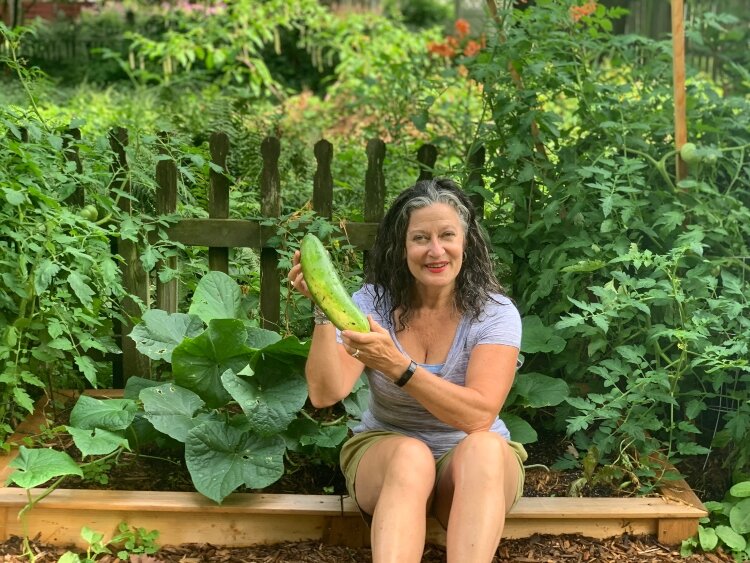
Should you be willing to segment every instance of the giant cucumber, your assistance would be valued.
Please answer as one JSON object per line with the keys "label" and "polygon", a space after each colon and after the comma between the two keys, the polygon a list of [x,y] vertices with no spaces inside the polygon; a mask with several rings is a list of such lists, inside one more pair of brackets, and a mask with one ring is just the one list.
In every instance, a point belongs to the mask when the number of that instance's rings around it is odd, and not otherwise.
{"label": "giant cucumber", "polygon": [[343,285],[334,267],[329,253],[318,238],[313,233],[308,233],[303,238],[300,245],[301,257],[301,266],[305,281],[314,301],[323,311],[334,325],[341,330],[353,330],[359,332],[369,332],[369,323],[366,317],[353,301]]}

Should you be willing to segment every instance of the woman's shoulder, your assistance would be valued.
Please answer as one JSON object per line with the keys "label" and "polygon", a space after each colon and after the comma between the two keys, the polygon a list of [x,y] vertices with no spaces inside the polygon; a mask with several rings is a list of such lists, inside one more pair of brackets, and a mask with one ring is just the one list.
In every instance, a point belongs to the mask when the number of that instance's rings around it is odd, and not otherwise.
{"label": "woman's shoulder", "polygon": [[378,291],[378,289],[375,285],[366,283],[358,290],[352,296],[355,303],[367,312],[372,312],[376,307],[385,305],[387,307],[389,301],[386,294],[382,290]]}
{"label": "woman's shoulder", "polygon": [[503,319],[516,319],[520,322],[520,314],[515,304],[511,298],[501,293],[490,293],[486,301],[483,310],[484,314],[480,316],[480,321],[482,317],[486,319],[495,319],[499,317]]}

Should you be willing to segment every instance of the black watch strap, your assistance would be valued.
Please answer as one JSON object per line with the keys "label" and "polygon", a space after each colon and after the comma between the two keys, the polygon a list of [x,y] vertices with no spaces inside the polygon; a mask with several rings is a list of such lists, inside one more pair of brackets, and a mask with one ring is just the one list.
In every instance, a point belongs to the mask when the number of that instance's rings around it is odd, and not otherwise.
{"label": "black watch strap", "polygon": [[396,380],[394,382],[397,386],[402,387],[410,380],[417,368],[417,364],[412,360],[409,365],[405,372]]}

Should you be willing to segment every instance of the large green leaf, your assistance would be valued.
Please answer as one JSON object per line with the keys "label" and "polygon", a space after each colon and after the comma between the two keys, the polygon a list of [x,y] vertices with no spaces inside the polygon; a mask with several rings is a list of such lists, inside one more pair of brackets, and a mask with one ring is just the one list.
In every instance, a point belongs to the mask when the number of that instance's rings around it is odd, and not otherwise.
{"label": "large green leaf", "polygon": [[199,423],[195,416],[198,411],[204,407],[205,403],[198,395],[188,390],[173,384],[165,384],[160,386],[143,389],[140,395],[146,417],[157,430],[181,442],[185,442],[189,431]]}
{"label": "large green leaf", "polygon": [[523,444],[536,442],[538,438],[537,433],[529,423],[514,414],[506,413],[502,413],[501,417],[509,431],[512,440]]}
{"label": "large green leaf", "polygon": [[139,400],[140,393],[143,389],[162,385],[162,382],[137,376],[130,376],[127,380],[125,384],[123,395],[124,398],[135,400]]}
{"label": "large green leaf", "polygon": [[141,322],[134,327],[129,336],[135,341],[137,350],[153,360],[164,360],[171,363],[172,350],[180,344],[185,337],[196,337],[204,330],[204,324],[198,316],[180,313],[171,314],[159,309],[152,309],[144,313]]}
{"label": "large green leaf", "polygon": [[196,393],[212,408],[217,408],[228,403],[231,398],[221,383],[221,376],[228,368],[237,374],[248,365],[255,351],[246,345],[246,331],[241,320],[232,319],[215,319],[210,321],[207,329],[196,338],[187,338],[174,349],[172,356],[173,373],[177,384]]}
{"label": "large green leaf", "polygon": [[225,388],[241,407],[254,431],[262,435],[270,435],[283,432],[305,404],[308,395],[306,381],[297,374],[292,372],[278,373],[284,367],[266,362],[264,370],[247,379],[241,378],[228,369],[222,376],[222,382]]}
{"label": "large green leaf", "polygon": [[135,401],[128,399],[99,399],[85,395],[81,395],[70,413],[70,425],[81,429],[90,429],[99,428],[111,431],[123,430],[131,424],[135,416],[137,406]]}
{"label": "large green leaf", "polygon": [[522,336],[521,351],[528,354],[539,352],[545,352],[559,353],[565,348],[566,342],[562,337],[558,336],[555,328],[544,326],[540,318],[534,315],[530,315],[523,318]]}
{"label": "large green leaf", "polygon": [[80,450],[83,457],[98,455],[106,455],[113,452],[121,447],[126,449],[130,449],[127,439],[120,435],[100,428],[90,429],[84,429],[68,426],[66,426],[67,431],[73,438],[76,447]]}
{"label": "large green leaf", "polygon": [[241,307],[242,295],[239,286],[229,275],[219,271],[211,271],[201,279],[194,293],[189,310],[189,314],[196,315],[206,324],[215,319],[240,319],[247,318]]}
{"label": "large green leaf", "polygon": [[256,489],[266,487],[279,479],[284,473],[283,459],[285,448],[284,440],[279,436],[261,437],[239,430],[219,421],[207,421],[191,430],[186,440],[185,461],[197,491],[219,503],[238,487],[244,484],[247,488]]}
{"label": "large green leaf", "polygon": [[739,534],[729,526],[720,525],[715,528],[717,534],[727,547],[734,551],[743,551],[747,546],[747,541]]}
{"label": "large green leaf", "polygon": [[552,377],[539,373],[532,372],[517,375],[513,385],[514,399],[521,404],[533,408],[540,408],[548,406],[554,406],[562,403],[569,394],[569,386],[561,379]]}
{"label": "large green leaf", "polygon": [[750,533],[750,498],[745,498],[732,507],[729,514],[730,523],[733,529],[740,534],[744,535]]}
{"label": "large green leaf", "polygon": [[272,345],[280,341],[281,337],[277,332],[265,329],[259,327],[249,326],[246,323],[247,337],[246,343],[250,348],[262,349]]}
{"label": "large green leaf", "polygon": [[82,470],[70,456],[64,452],[47,448],[43,449],[29,449],[21,445],[17,456],[9,463],[9,467],[16,469],[7,480],[25,489],[36,487],[54,478],[66,475],[72,475],[83,476]]}

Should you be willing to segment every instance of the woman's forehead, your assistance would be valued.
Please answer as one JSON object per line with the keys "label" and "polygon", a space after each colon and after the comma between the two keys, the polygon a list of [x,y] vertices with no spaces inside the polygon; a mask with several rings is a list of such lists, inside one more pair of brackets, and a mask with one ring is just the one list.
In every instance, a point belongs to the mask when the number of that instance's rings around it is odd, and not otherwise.
{"label": "woman's forehead", "polygon": [[435,203],[428,206],[413,210],[410,216],[409,223],[409,229],[417,225],[422,225],[430,223],[451,224],[460,224],[460,218],[455,208],[449,204],[443,203]]}

